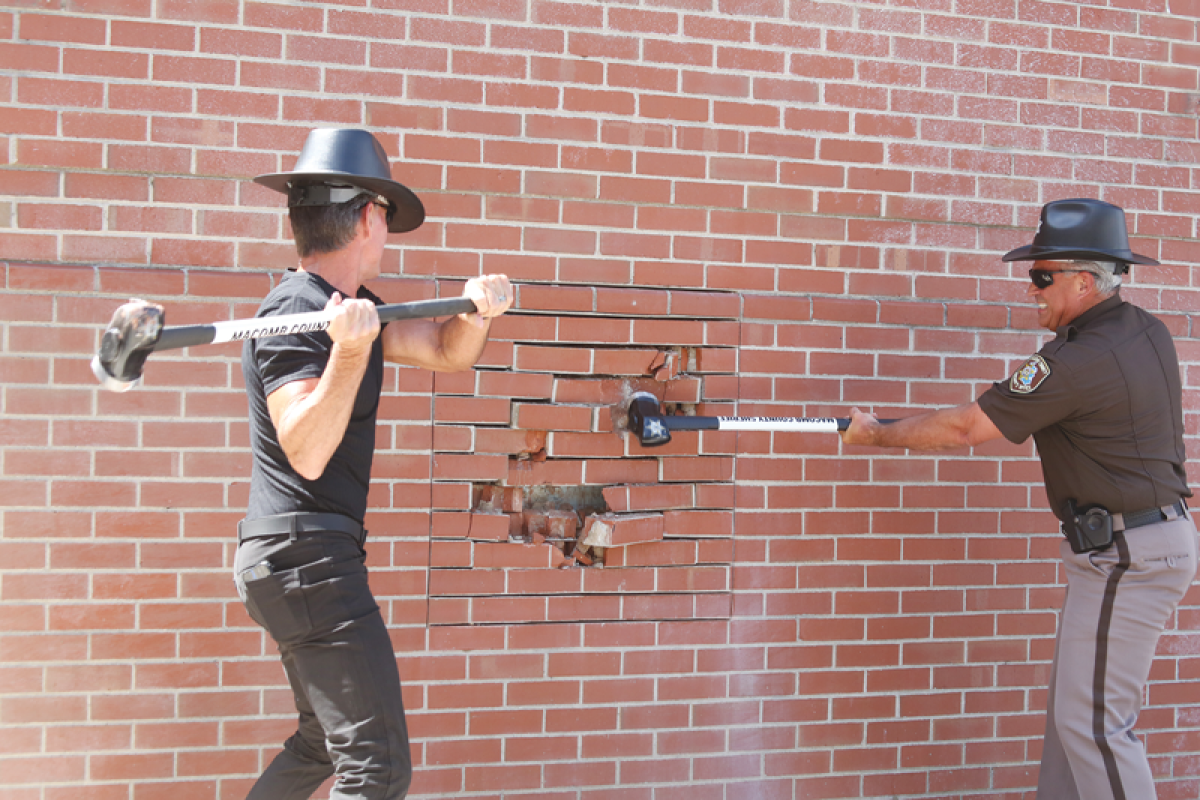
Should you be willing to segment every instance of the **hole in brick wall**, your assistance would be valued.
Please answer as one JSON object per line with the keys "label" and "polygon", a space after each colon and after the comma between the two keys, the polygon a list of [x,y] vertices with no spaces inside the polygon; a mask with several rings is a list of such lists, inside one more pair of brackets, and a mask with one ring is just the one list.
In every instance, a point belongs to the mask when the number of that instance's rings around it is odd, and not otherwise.
{"label": "hole in brick wall", "polygon": [[727,619],[731,613],[731,569],[733,554],[733,514],[726,507],[706,508],[708,495],[720,495],[723,506],[726,484],[661,483],[641,485],[582,486],[509,486],[491,483],[473,485],[471,511],[457,516],[470,521],[433,541],[429,594],[429,625],[475,625],[578,621],[630,621],[696,619]]}
{"label": "hole in brick wall", "polygon": [[[562,553],[562,561],[554,566],[592,566],[603,561],[603,550],[597,551],[595,544],[584,541],[588,520],[606,511],[602,488],[597,486],[559,486],[543,485],[524,487],[512,487],[490,484],[473,487],[473,512],[479,514],[502,514],[508,518],[508,542],[512,544],[547,544]],[[551,563],[558,560],[551,553]]]}
{"label": "hole in brick wall", "polygon": [[[658,396],[664,415],[696,415],[702,397],[726,398],[737,363],[731,347],[599,347],[519,345],[504,393],[530,390],[514,400],[509,430],[487,437],[484,452],[509,454],[507,476],[459,483],[458,499],[435,511],[430,555],[428,624],[432,626],[506,625],[590,621],[653,621],[730,618],[732,612],[733,508],[732,453],[717,449],[688,451],[687,444],[667,452],[644,452],[626,443],[623,416],[632,393],[645,390]],[[527,377],[553,370],[551,385]],[[708,394],[703,389],[710,379],[716,385]]]}

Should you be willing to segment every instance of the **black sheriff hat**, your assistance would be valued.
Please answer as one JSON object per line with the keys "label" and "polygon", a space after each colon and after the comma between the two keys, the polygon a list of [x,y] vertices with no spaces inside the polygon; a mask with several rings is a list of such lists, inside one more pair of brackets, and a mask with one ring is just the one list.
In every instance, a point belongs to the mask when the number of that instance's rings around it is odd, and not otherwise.
{"label": "black sheriff hat", "polygon": [[1081,198],[1052,201],[1044,205],[1039,226],[1032,243],[1012,250],[1003,256],[1002,261],[1077,260],[1099,260],[1119,263],[1118,272],[1128,271],[1128,264],[1158,265],[1158,261],[1132,252],[1129,247],[1124,210],[1119,207],[1097,199]]}
{"label": "black sheriff hat", "polygon": [[392,179],[387,155],[379,141],[369,131],[357,129],[321,128],[310,131],[293,170],[289,172],[260,175],[253,181],[269,188],[289,195],[289,206],[327,204],[350,200],[354,195],[342,197],[333,192],[306,192],[303,187],[318,186],[334,187],[343,186],[359,187],[381,195],[391,202],[396,211],[388,227],[389,232],[398,233],[410,231],[420,226],[424,220],[425,210],[419,198],[405,186]]}

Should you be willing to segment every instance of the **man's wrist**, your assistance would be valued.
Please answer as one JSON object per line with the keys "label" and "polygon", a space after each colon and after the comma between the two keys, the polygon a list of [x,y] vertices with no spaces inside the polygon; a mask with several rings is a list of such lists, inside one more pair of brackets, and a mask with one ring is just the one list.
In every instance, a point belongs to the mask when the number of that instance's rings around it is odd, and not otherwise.
{"label": "man's wrist", "polygon": [[341,358],[355,360],[365,360],[370,354],[372,347],[372,341],[367,341],[361,344],[353,344],[342,341],[335,341],[331,351],[331,355]]}
{"label": "man's wrist", "polygon": [[477,311],[473,312],[462,313],[457,315],[460,320],[470,326],[477,329],[486,329],[490,326],[491,318],[486,317]]}

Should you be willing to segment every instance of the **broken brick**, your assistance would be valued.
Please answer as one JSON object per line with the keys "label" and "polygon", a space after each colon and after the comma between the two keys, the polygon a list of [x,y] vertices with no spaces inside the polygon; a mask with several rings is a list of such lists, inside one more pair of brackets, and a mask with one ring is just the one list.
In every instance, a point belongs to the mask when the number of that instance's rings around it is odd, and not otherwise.
{"label": "broken brick", "polygon": [[608,548],[605,555],[606,566],[613,567],[691,565],[697,564],[698,556],[696,542],[675,540],[668,542],[655,542],[625,547]]}
{"label": "broken brick", "polygon": [[653,368],[653,376],[657,382],[666,382],[675,380],[680,373],[680,360],[678,354],[674,352],[665,354],[664,363]]}
{"label": "broken brick", "polygon": [[616,485],[614,486],[607,486],[602,488],[602,494],[607,507],[613,511],[618,512],[629,511],[628,486],[624,485]]}
{"label": "broken brick", "polygon": [[501,511],[507,513],[521,512],[523,508],[524,493],[520,487],[508,487],[496,485],[487,485],[482,488],[478,507],[478,511]]}
{"label": "broken brick", "polygon": [[545,512],[549,528],[548,538],[558,540],[574,542],[579,522],[578,515],[572,511],[564,511],[553,510]]}
{"label": "broken brick", "polygon": [[646,374],[655,375],[657,371],[665,365],[667,357],[666,353],[662,351],[656,351],[646,370]]}
{"label": "broken brick", "polygon": [[510,526],[509,516],[501,513],[471,513],[470,522],[467,538],[476,541],[505,541],[509,540]]}
{"label": "broken brick", "polygon": [[520,513],[511,513],[506,515],[509,523],[509,533],[508,540],[511,542],[517,542],[524,541],[526,538],[524,523],[524,515]]}
{"label": "broken brick", "polygon": [[539,543],[544,542],[549,532],[549,522],[544,511],[524,511],[522,515],[524,522],[524,528],[525,536],[530,540]]}
{"label": "broken brick", "polygon": [[561,541],[574,541],[576,537],[576,530],[578,526],[578,516],[574,511],[555,510],[548,510],[528,511],[524,513],[525,527],[526,534],[536,541],[552,540]]}
{"label": "broken brick", "polygon": [[588,546],[611,548],[627,546],[633,544],[655,542],[663,540],[663,514],[604,514],[602,515],[590,515],[585,523],[585,532],[581,542]]}
{"label": "broken brick", "polygon": [[580,542],[588,546],[606,546],[611,540],[611,523],[606,520],[613,515],[590,515],[585,519]]}

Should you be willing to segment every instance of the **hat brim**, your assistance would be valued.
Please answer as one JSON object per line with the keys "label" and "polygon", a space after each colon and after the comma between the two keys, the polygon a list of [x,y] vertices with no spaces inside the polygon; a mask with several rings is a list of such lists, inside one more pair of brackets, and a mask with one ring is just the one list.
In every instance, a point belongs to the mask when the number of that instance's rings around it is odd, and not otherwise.
{"label": "hat brim", "polygon": [[1120,253],[1089,249],[1069,248],[1036,247],[1032,245],[1025,245],[1006,253],[1002,258],[1003,262],[1020,261],[1063,260],[1096,260],[1149,265],[1160,265],[1159,261],[1127,251]]}
{"label": "hat brim", "polygon": [[396,207],[396,212],[387,230],[391,233],[404,233],[419,227],[425,219],[425,209],[419,198],[405,186],[395,181],[337,172],[324,171],[320,172],[293,172],[262,175],[254,178],[254,182],[287,195],[290,184],[308,182],[341,184],[361,187],[377,193],[388,199]]}

